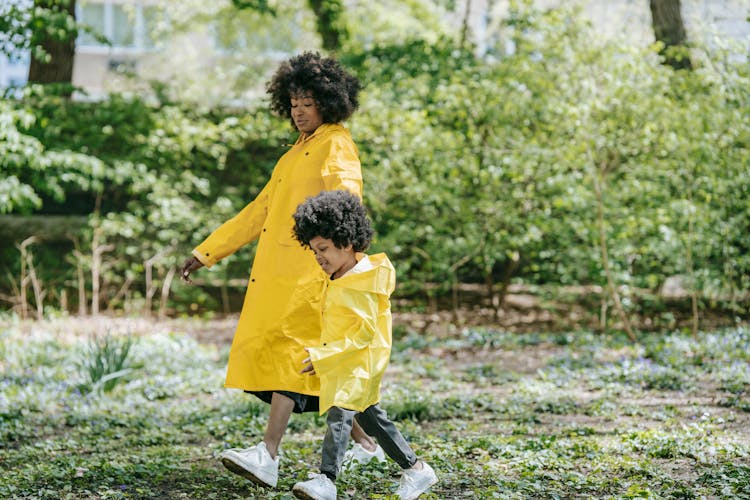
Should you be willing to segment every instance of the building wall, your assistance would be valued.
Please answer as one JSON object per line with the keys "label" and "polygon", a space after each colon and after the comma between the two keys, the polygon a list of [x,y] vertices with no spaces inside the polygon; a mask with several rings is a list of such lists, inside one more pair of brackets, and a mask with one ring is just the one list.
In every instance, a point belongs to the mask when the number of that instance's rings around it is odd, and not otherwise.
{"label": "building wall", "polygon": [[155,42],[149,32],[149,14],[153,15],[154,1],[132,0],[89,0],[77,2],[76,14],[78,21],[91,25],[113,43],[109,46],[96,39],[92,34],[86,33],[80,35],[77,42],[73,73],[73,84],[86,89],[94,97],[111,90],[111,84],[126,79],[128,75],[140,74],[156,52]]}

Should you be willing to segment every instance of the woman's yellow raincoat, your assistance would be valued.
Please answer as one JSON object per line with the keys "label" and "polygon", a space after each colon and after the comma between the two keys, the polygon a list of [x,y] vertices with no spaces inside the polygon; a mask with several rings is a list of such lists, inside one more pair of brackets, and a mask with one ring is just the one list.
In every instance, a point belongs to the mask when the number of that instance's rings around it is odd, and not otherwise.
{"label": "woman's yellow raincoat", "polygon": [[328,283],[323,312],[323,327],[319,346],[308,349],[313,366],[320,379],[320,414],[328,410],[331,405],[360,412],[379,402],[381,381],[389,361],[392,343],[392,332],[390,298],[395,286],[395,270],[386,255],[381,253],[368,257],[374,268],[360,273],[350,273]]}
{"label": "woman's yellow raincoat", "polygon": [[310,395],[319,395],[319,378],[299,373],[305,354],[304,347],[318,344],[321,331],[321,298],[327,279],[311,252],[303,248],[293,236],[293,214],[300,203],[324,190],[344,189],[361,196],[362,190],[361,168],[357,149],[348,131],[339,124],[323,124],[309,137],[299,139],[293,147],[279,159],[268,182],[256,198],[237,215],[219,227],[193,251],[193,255],[208,267],[258,238],[258,245],[241,314],[230,351],[225,386],[251,391],[290,391]]}

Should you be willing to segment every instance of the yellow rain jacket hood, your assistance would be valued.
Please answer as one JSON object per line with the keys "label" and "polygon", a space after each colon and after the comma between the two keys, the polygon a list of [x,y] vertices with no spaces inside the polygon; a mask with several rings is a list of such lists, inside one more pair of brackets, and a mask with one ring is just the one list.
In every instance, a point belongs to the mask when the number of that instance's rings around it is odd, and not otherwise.
{"label": "yellow rain jacket hood", "polygon": [[357,149],[347,129],[337,124],[323,124],[309,137],[299,139],[279,160],[268,182],[256,198],[237,215],[220,226],[192,252],[207,268],[258,238],[258,243],[243,306],[229,356],[225,387],[254,391],[268,391],[281,390],[313,395],[319,394],[319,378],[299,373],[305,356],[304,347],[319,344],[321,329],[321,299],[327,279],[311,252],[303,248],[293,237],[293,214],[300,203],[324,190],[344,189],[361,196],[362,190],[361,168]]}
{"label": "yellow rain jacket hood", "polygon": [[319,346],[308,349],[313,366],[320,379],[320,413],[322,414],[333,405],[360,412],[379,402],[381,380],[389,362],[392,343],[392,329],[390,303],[390,296],[395,286],[395,271],[386,254],[368,256],[373,268],[359,273],[351,273],[328,282],[323,313],[323,328]]}

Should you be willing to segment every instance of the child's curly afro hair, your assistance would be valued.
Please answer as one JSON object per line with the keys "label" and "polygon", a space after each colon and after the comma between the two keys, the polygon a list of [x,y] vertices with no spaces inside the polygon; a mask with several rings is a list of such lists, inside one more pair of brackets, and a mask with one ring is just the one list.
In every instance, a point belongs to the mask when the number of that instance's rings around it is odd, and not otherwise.
{"label": "child's curly afro hair", "polygon": [[357,196],[347,191],[340,190],[336,191],[324,191],[315,196],[308,198],[298,206],[294,216],[295,224],[293,230],[296,239],[306,248],[310,248],[310,240],[318,236],[332,241],[336,247],[343,248],[351,244],[355,252],[363,252],[368,248],[374,233],[365,209]]}
{"label": "child's curly afro hair", "polygon": [[319,53],[305,52],[282,63],[266,86],[266,90],[271,100],[271,110],[279,116],[289,118],[293,127],[294,125],[291,115],[291,99],[310,91],[322,116],[323,123],[339,123],[350,117],[359,106],[358,96],[361,86],[357,78],[345,71],[335,59],[321,57]]}

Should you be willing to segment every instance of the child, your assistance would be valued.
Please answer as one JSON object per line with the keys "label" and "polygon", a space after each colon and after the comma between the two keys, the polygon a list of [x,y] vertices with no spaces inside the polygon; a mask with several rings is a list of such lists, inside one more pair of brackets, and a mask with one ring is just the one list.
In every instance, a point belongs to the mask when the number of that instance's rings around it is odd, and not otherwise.
{"label": "child", "polygon": [[400,498],[415,499],[438,481],[434,471],[426,462],[419,461],[402,435],[379,406],[381,380],[389,361],[391,346],[391,318],[389,297],[395,286],[395,271],[385,254],[368,256],[362,253],[369,246],[373,233],[365,211],[357,196],[345,191],[324,191],[299,205],[295,214],[294,235],[302,246],[312,249],[318,263],[330,278],[324,296],[322,332],[319,346],[306,348],[309,355],[302,373],[318,374],[320,378],[320,414],[328,410],[327,421],[328,428],[323,442],[321,474],[312,474],[310,480],[296,483],[292,492],[299,498],[314,500],[336,500],[335,481],[347,448],[351,428],[355,419],[368,435],[375,437],[386,453],[404,469],[396,495]]}

